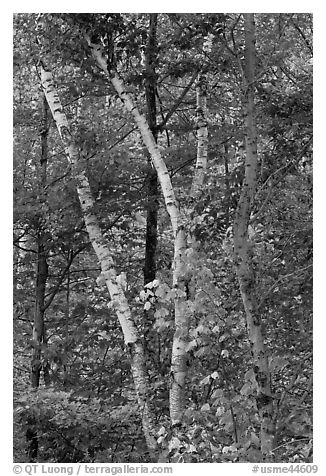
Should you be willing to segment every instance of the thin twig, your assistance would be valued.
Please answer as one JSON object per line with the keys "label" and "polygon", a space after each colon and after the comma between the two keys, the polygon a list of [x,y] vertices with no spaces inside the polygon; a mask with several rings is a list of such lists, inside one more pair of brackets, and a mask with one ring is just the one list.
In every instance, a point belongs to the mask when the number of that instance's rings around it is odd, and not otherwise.
{"label": "thin twig", "polygon": [[161,132],[169,120],[177,109],[195,81],[199,73],[200,69],[199,67],[194,73],[190,81],[173,105],[170,109],[161,123],[157,126],[157,130]]}
{"label": "thin twig", "polygon": [[314,265],[311,264],[307,266],[295,271],[292,273],[282,276],[275,281],[274,283],[265,294],[260,301],[258,305],[258,309],[260,309],[260,308],[267,297],[280,282],[287,278],[301,274],[301,273],[310,268]]}

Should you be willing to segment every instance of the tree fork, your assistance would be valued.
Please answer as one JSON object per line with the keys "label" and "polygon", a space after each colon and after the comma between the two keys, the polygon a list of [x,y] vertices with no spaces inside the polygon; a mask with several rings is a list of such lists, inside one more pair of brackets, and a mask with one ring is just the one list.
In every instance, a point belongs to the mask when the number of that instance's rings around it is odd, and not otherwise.
{"label": "tree fork", "polygon": [[173,341],[171,365],[170,394],[170,414],[172,425],[182,422],[185,405],[185,385],[186,363],[186,349],[189,324],[189,316],[186,310],[186,295],[184,283],[182,277],[182,269],[184,253],[186,248],[185,225],[185,220],[180,211],[168,170],[145,117],[140,113],[131,96],[126,90],[123,82],[116,72],[112,72],[108,70],[107,62],[103,54],[103,49],[101,45],[92,43],[90,37],[86,35],[86,39],[90,47],[95,61],[108,76],[119,97],[127,111],[131,113],[138,127],[151,158],[152,163],[155,168],[162,190],[167,211],[170,217],[174,238],[173,285],[179,295],[174,299],[175,315],[175,331]]}

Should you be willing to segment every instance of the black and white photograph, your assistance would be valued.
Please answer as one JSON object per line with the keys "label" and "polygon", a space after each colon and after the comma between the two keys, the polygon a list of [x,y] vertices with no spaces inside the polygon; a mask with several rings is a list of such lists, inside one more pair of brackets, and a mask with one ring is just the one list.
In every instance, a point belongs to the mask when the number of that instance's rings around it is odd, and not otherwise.
{"label": "black and white photograph", "polygon": [[151,462],[163,474],[172,474],[177,463],[252,463],[247,474],[259,474],[288,463],[299,472],[318,473],[313,451],[313,13],[38,13],[13,13],[13,443],[14,474],[27,474],[60,473],[74,474],[100,473],[100,468],[137,468],[143,473]]}

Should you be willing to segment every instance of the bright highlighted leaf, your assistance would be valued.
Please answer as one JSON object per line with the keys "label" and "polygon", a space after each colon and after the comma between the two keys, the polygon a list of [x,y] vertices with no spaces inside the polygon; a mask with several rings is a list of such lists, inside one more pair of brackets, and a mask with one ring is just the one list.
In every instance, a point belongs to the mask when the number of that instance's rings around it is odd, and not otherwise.
{"label": "bright highlighted leaf", "polygon": [[193,340],[189,342],[186,347],[186,352],[188,352],[197,347],[197,343],[196,340]]}
{"label": "bright highlighted leaf", "polygon": [[169,444],[169,451],[171,451],[173,449],[179,449],[181,444],[180,440],[176,437],[172,437],[172,438]]}
{"label": "bright highlighted leaf", "polygon": [[252,392],[252,387],[251,383],[245,383],[241,389],[240,388],[240,393],[243,395],[247,395],[247,396],[251,394]]}
{"label": "bright highlighted leaf", "polygon": [[210,375],[206,377],[201,381],[200,380],[200,385],[205,385],[209,384],[210,380]]}

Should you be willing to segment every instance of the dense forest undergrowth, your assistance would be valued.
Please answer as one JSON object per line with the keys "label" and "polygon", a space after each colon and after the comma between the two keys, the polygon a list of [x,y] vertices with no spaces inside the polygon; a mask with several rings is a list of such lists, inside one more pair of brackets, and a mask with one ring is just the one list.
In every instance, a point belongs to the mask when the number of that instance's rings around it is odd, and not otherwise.
{"label": "dense forest undergrowth", "polygon": [[14,456],[15,462],[312,462],[312,16],[308,14],[189,14],[20,14],[14,15]]}

